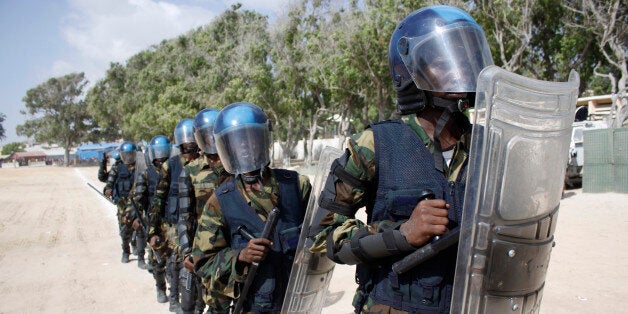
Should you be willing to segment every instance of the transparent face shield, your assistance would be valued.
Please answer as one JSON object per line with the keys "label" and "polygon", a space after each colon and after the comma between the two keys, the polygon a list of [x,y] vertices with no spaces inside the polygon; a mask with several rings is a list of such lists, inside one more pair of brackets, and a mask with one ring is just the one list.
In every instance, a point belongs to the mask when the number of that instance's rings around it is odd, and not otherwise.
{"label": "transparent face shield", "polygon": [[120,156],[124,164],[134,164],[136,160],[136,151],[132,150],[134,151],[122,152],[120,152]]}
{"label": "transparent face shield", "polygon": [[223,132],[214,135],[216,143],[217,152],[226,171],[232,174],[240,174],[254,171],[262,168],[269,164],[270,160],[269,153],[271,137],[268,124],[248,124],[230,128]]}
{"label": "transparent face shield", "polygon": [[192,123],[191,119],[189,124],[183,124],[176,127],[174,132],[175,142],[178,147],[182,144],[187,143],[191,143],[195,142],[193,125],[193,121]]}
{"label": "transparent face shield", "polygon": [[479,73],[487,66],[493,64],[491,54],[482,30],[475,25],[464,21],[440,27],[426,35],[415,37],[402,37],[398,42],[399,53],[408,71],[412,76],[413,80],[419,89],[440,92],[475,92]]}
{"label": "transparent face shield", "polygon": [[150,152],[151,161],[161,158],[167,158],[170,156],[170,152],[171,148],[169,144],[160,144],[156,145],[151,145],[150,148],[149,152]]}
{"label": "transparent face shield", "polygon": [[217,154],[216,144],[215,143],[212,130],[212,126],[208,125],[201,128],[195,129],[194,134],[195,140],[201,150],[206,154]]}

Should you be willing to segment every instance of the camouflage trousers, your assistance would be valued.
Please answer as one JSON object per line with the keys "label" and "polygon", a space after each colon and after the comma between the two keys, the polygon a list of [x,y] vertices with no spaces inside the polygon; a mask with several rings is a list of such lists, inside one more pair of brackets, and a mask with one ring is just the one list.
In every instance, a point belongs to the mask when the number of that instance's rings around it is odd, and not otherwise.
{"label": "camouflage trousers", "polygon": [[119,234],[122,242],[121,246],[124,253],[130,253],[130,249],[129,244],[130,244],[133,232],[133,229],[130,223],[123,223],[123,216],[125,209],[124,202],[120,201],[117,205],[117,214],[119,230]]}

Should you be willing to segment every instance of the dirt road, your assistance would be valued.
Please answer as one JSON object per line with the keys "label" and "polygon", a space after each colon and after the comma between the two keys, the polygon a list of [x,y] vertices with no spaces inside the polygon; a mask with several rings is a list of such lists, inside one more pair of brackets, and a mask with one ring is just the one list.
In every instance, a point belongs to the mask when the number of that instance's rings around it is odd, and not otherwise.
{"label": "dirt road", "polygon": [[[104,185],[96,180],[97,168],[26,167],[14,169],[0,169],[0,313],[169,313],[167,304],[157,304],[153,278],[150,274],[138,268],[135,260],[128,264],[120,263],[121,252],[114,207],[87,186],[86,181],[100,188]],[[583,194],[580,190],[568,191],[561,205],[560,220],[556,233],[557,246],[553,249],[541,313],[626,313],[623,307],[628,290],[628,194]],[[322,313],[352,313],[351,300],[354,288],[352,267],[346,266],[336,268],[330,289],[330,301]]]}

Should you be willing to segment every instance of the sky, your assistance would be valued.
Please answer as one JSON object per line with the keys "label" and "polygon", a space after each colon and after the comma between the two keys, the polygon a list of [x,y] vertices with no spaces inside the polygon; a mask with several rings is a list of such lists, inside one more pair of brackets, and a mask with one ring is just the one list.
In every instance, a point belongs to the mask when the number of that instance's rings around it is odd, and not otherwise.
{"label": "sky", "polygon": [[2,125],[5,129],[6,138],[0,141],[0,146],[27,139],[16,135],[15,128],[29,117],[20,113],[25,107],[22,101],[27,91],[53,78],[76,72],[84,72],[90,85],[102,79],[111,62],[124,63],[129,57],[166,39],[170,39],[210,22],[215,17],[235,3],[241,3],[243,9],[254,10],[269,17],[272,22],[290,0],[80,0],[0,0],[0,113],[6,114],[6,118]]}

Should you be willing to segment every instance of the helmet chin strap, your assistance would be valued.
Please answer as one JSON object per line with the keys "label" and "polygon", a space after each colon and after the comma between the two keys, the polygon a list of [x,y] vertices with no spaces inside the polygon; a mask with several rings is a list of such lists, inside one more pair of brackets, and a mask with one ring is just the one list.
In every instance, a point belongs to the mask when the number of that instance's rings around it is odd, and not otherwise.
{"label": "helmet chin strap", "polygon": [[451,116],[448,110],[443,110],[436,125],[433,137],[434,147],[433,153],[433,157],[435,164],[436,168],[439,172],[444,173],[444,163],[442,151],[442,146],[439,138],[440,134],[449,120]]}
{"label": "helmet chin strap", "polygon": [[243,182],[250,185],[257,183],[261,183],[262,181],[261,172],[260,170],[256,170],[253,175],[240,174],[240,178],[241,177]]}
{"label": "helmet chin strap", "polygon": [[443,149],[439,138],[442,131],[447,123],[455,113],[461,113],[469,107],[469,102],[466,98],[455,100],[445,99],[437,97],[432,97],[432,105],[437,108],[443,109],[435,127],[433,138],[434,146],[433,156],[436,168],[440,172],[444,173],[444,166]]}

